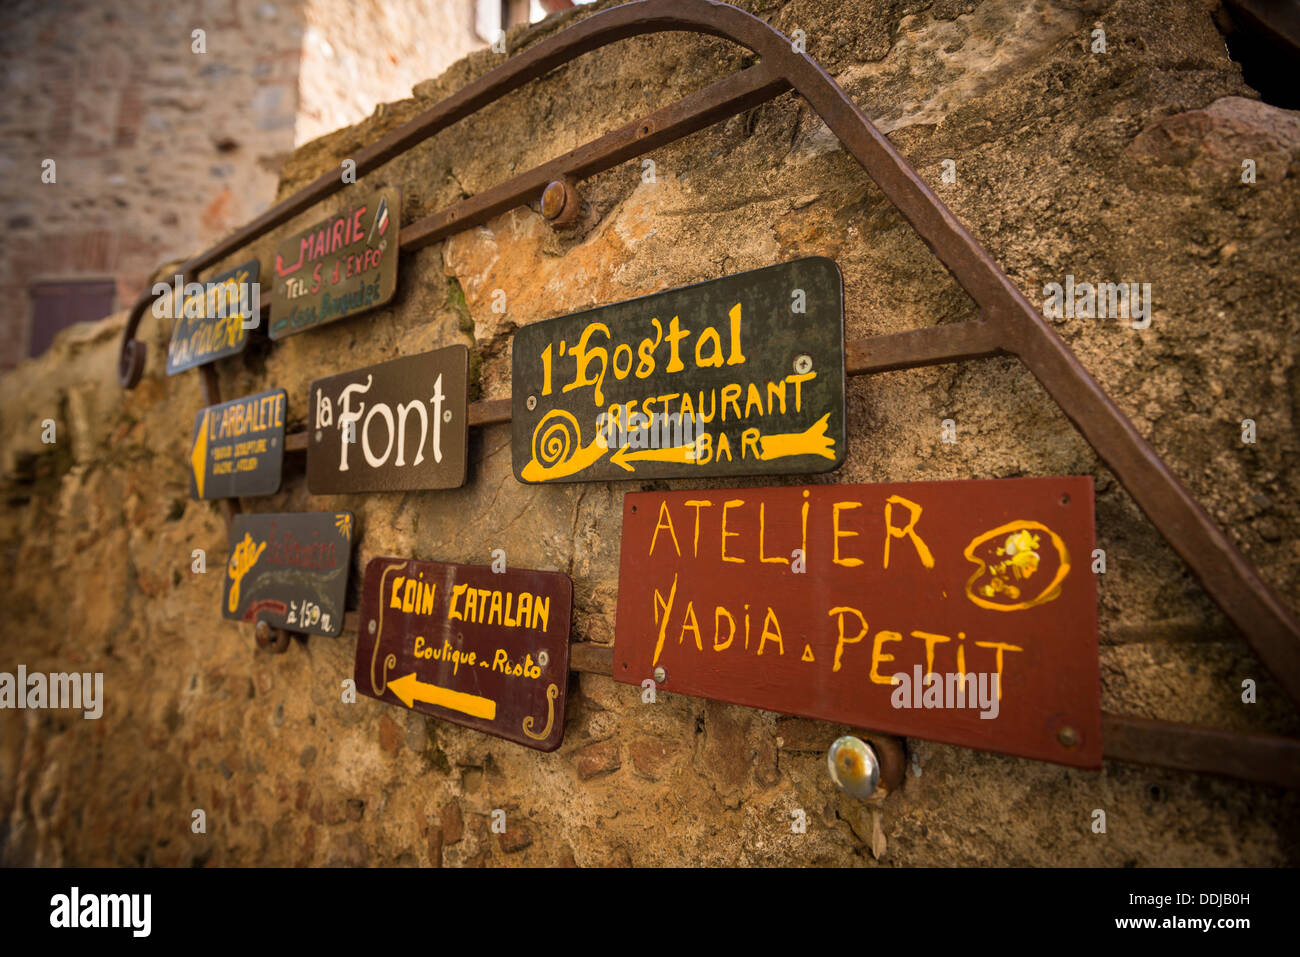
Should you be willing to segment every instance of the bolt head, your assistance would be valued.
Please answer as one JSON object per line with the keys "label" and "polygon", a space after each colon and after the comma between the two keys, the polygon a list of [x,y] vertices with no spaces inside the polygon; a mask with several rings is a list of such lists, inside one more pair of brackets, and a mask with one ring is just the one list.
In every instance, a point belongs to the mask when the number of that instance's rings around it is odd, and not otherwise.
{"label": "bolt head", "polygon": [[541,204],[541,210],[545,218],[549,220],[556,220],[563,212],[567,202],[567,190],[564,183],[557,180],[549,183],[543,194]]}
{"label": "bolt head", "polygon": [[839,789],[850,796],[861,800],[872,797],[878,789],[880,776],[880,764],[873,748],[856,736],[846,735],[834,740],[827,754],[828,770],[832,781]]}

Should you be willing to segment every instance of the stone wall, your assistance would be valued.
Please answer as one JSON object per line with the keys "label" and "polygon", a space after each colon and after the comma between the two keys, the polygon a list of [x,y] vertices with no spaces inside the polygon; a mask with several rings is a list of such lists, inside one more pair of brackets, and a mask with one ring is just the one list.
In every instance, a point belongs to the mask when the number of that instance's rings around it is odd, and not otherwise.
{"label": "stone wall", "polygon": [[463,55],[485,44],[474,32],[474,0],[405,0],[399,3],[377,0],[302,0],[302,20],[306,24],[299,81],[299,116],[295,141],[297,145],[353,123],[372,112],[376,105],[408,96],[414,81],[439,73]]}
{"label": "stone wall", "polygon": [[[4,75],[0,108],[0,207],[4,212],[0,258],[0,370],[28,355],[30,283],[40,278],[113,278],[119,306],[130,306],[159,262],[184,259],[250,220],[273,201],[280,165],[298,143],[362,119],[381,101],[407,95],[413,83],[442,70],[474,46],[472,0],[392,0],[359,4],[346,0],[207,0],[198,4],[167,0],[46,1],[5,3],[0,11],[0,58]],[[55,183],[42,182],[44,159],[55,160]],[[204,52],[195,52],[194,30],[204,30]]]}
{"label": "stone wall", "polygon": [[[1300,862],[1295,794],[1222,779],[1114,763],[1092,773],[910,739],[906,785],[873,809],[836,794],[823,756],[835,727],[667,693],[647,707],[633,687],[586,673],[572,677],[565,744],[548,756],[371,700],[342,703],[340,682],[352,674],[354,636],[296,642],[280,657],[257,652],[250,631],[220,618],[220,574],[191,574],[191,549],[225,555],[225,529],[217,507],[188,500],[185,458],[200,393],[197,375],[161,376],[167,329],[146,320],[151,365],[137,390],[123,394],[113,378],[122,314],[63,335],[49,355],[0,379],[3,571],[9,598],[0,669],[104,671],[107,703],[98,722],[55,711],[0,712],[0,861],[19,864],[409,864],[1262,865]],[[1063,277],[1151,282],[1155,309],[1148,330],[1108,320],[1061,320],[1057,331],[1282,597],[1300,594],[1296,277],[1300,275],[1296,116],[1256,101],[1200,0],[801,1],[751,7],[783,31],[806,30],[809,50],[867,111],[1032,300]],[[224,397],[284,386],[299,429],[311,378],[461,341],[474,350],[477,396],[508,396],[512,330],[575,309],[816,253],[836,258],[844,275],[850,338],[969,318],[973,305],[808,107],[788,95],[655,153],[654,184],[632,162],[584,183],[587,212],[575,232],[557,235],[529,208],[403,257],[394,304],[218,365]],[[1296,710],[1026,369],[1009,357],[849,380],[850,458],[828,481],[865,482],[1087,473],[1097,477],[1097,538],[1109,557],[1099,596],[1103,707],[1109,711],[1239,730],[1300,734]],[[643,482],[530,488],[511,477],[508,425],[471,431],[469,483],[456,492],[309,496],[300,457],[287,460],[283,492],[243,504],[259,512],[352,508],[360,526],[354,568],[379,553],[482,564],[501,546],[515,566],[564,571],[575,579],[574,642],[612,643],[622,496]],[[356,188],[401,185],[407,223],[702,86],[744,62],[744,53],[719,40],[670,35],[624,41],[565,67],[373,172]],[[283,166],[284,195],[499,62],[482,50],[361,123],[301,147]],[[585,14],[583,9],[510,34],[512,51]],[[57,419],[58,443],[40,443],[42,419]],[[1242,679],[1259,681],[1258,704],[1241,702]],[[1258,443],[1241,443],[1241,419],[1257,421]],[[1106,31],[1107,53],[1090,52],[1094,23]],[[940,442],[942,419],[956,420],[958,442]],[[206,810],[207,834],[190,832],[193,809]],[[807,834],[791,833],[792,810],[806,811]],[[1240,181],[1244,158],[1257,160],[1257,182]],[[490,832],[493,810],[507,812],[506,834]],[[283,236],[323,214],[317,209],[278,231]],[[942,183],[943,159],[955,159],[957,182]],[[1091,830],[1096,808],[1107,811],[1107,833]],[[495,289],[508,297],[504,316],[490,309]],[[268,262],[275,236],[254,248]]]}

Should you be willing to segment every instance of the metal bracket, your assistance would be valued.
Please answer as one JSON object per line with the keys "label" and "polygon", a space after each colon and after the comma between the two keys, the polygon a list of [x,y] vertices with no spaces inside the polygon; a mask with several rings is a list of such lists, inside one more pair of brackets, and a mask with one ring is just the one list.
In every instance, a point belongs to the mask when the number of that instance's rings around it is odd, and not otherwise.
{"label": "metal bracket", "polygon": [[[1015,355],[1027,366],[1190,569],[1295,702],[1300,703],[1300,624],[1039,314],[983,248],[829,75],[779,31],[743,10],[712,0],[638,0],[599,11],[520,53],[355,155],[357,175],[364,175],[431,136],[576,57],[622,39],[667,31],[707,34],[734,42],[758,55],[759,62],[561,156],[400,229],[400,248],[415,250],[535,200],[552,181],[571,184],[793,90],[800,93],[980,308],[980,319],[849,342],[847,372],[863,373],[903,369],[1001,354]],[[341,189],[342,179],[332,169],[180,268],[187,276],[213,265]],[[1197,749],[1211,731],[1164,724],[1159,734],[1132,719],[1116,718],[1126,728],[1123,755],[1159,763],[1160,742],[1181,735],[1198,770],[1215,771],[1222,748]],[[122,337],[118,373],[124,389],[136,386],[144,370],[145,344],[134,339],[140,320],[154,299],[148,292],[133,305]],[[509,400],[496,400],[471,411],[471,425],[509,420]],[[220,402],[212,367],[204,366],[205,402]],[[1277,777],[1272,772],[1253,766],[1245,776],[1258,781]],[[286,449],[305,447],[305,441],[294,435]],[[1264,755],[1248,741],[1243,754]],[[1116,724],[1110,722],[1107,742],[1114,742]],[[1294,755],[1299,742],[1282,740]],[[1134,735],[1146,745],[1133,747]]]}

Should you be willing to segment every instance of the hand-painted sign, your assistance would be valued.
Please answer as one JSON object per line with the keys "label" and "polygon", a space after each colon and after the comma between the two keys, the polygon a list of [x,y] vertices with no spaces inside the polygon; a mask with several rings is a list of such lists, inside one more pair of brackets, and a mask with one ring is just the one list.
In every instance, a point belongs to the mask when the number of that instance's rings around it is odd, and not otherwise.
{"label": "hand-painted sign", "polygon": [[563,739],[572,605],[572,581],[562,573],[511,569],[499,574],[490,568],[382,557],[369,561],[364,580],[355,671],[356,687],[367,695],[543,751],[554,751]]}
{"label": "hand-painted sign", "polygon": [[280,487],[283,455],[287,393],[282,389],[244,397],[202,409],[197,413],[190,457],[190,496],[198,500],[274,494]]}
{"label": "hand-painted sign", "polygon": [[838,467],[845,455],[843,300],[841,275],[832,260],[813,257],[744,273],[518,328],[513,341],[513,467],[520,482],[537,483],[821,472]]}
{"label": "hand-painted sign", "polygon": [[271,339],[278,339],[383,305],[390,300],[396,289],[398,249],[397,236],[400,226],[400,190],[388,187],[366,197],[310,228],[284,240],[278,245],[274,264],[275,274],[274,299],[269,331]]}
{"label": "hand-painted sign", "polygon": [[234,517],[223,594],[223,616],[232,619],[253,622],[265,619],[272,627],[336,637],[342,630],[353,529],[353,514],[345,512],[270,514],[241,514]]}
{"label": "hand-painted sign", "polygon": [[457,488],[465,483],[467,455],[468,349],[461,344],[399,359],[313,381],[309,394],[310,412],[307,467],[308,487],[312,493]]}
{"label": "hand-painted sign", "polygon": [[259,261],[254,259],[200,284],[183,287],[174,292],[169,301],[175,314],[172,336],[168,350],[166,374],[171,375],[242,351],[246,347],[249,331],[257,326],[260,306]]}
{"label": "hand-painted sign", "polygon": [[699,696],[908,736],[1084,767],[1101,766],[1100,703],[1095,580],[1090,568],[1094,540],[1092,479],[1070,477],[632,493],[625,497],[614,663],[614,678],[637,685],[661,672],[658,690]]}

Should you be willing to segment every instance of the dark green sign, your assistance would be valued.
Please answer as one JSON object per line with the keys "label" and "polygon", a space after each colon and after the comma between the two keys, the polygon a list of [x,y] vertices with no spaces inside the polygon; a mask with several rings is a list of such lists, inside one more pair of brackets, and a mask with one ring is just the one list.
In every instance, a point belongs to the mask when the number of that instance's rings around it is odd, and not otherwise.
{"label": "dark green sign", "polygon": [[247,344],[248,334],[259,323],[260,291],[258,280],[260,265],[256,258],[207,281],[180,286],[178,281],[169,298],[163,297],[155,302],[155,311],[169,304],[174,320],[172,336],[168,350],[166,374],[171,375],[242,351]]}
{"label": "dark green sign", "polygon": [[280,488],[283,456],[287,393],[282,389],[244,397],[202,409],[197,413],[190,456],[190,496],[198,500],[274,494]]}
{"label": "dark green sign", "polygon": [[336,637],[342,631],[354,524],[352,512],[338,512],[236,515],[232,524],[230,553],[226,567],[223,595],[223,616],[250,623],[265,620],[274,628]]}
{"label": "dark green sign", "polygon": [[270,338],[278,339],[381,306],[392,298],[396,285],[400,221],[400,190],[388,187],[360,199],[312,227],[286,239],[278,245],[274,265],[275,273],[274,302],[269,325]]}
{"label": "dark green sign", "polygon": [[514,334],[512,375],[513,467],[520,482],[542,483],[826,472],[841,465],[845,453],[843,297],[839,268],[830,260],[815,256],[525,326]]}

